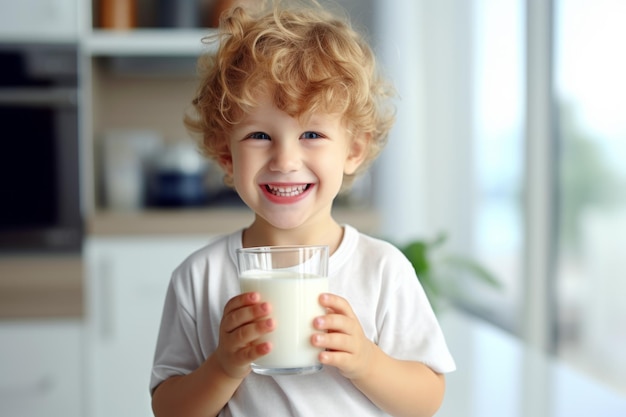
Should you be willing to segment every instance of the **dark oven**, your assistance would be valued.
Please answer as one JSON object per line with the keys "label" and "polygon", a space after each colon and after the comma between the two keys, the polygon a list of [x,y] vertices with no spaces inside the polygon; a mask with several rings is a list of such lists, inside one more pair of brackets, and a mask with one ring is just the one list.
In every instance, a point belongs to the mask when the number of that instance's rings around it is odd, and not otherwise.
{"label": "dark oven", "polygon": [[81,214],[79,176],[78,94],[77,45],[55,44],[40,45],[30,44],[0,44],[0,251],[79,251],[82,243],[83,222]]}

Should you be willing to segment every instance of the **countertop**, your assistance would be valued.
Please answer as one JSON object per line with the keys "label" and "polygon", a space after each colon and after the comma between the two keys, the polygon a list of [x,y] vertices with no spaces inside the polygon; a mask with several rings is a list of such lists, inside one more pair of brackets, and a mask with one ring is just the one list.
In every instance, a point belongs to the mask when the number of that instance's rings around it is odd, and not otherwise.
{"label": "countertop", "polygon": [[[160,209],[154,209],[143,211],[98,211],[87,221],[88,236],[141,235],[178,235],[219,234],[228,233],[250,224],[254,218],[251,211],[244,207],[221,207],[219,208],[174,210]],[[379,216],[373,209],[341,208],[333,209],[333,216],[340,223],[348,223],[365,233],[376,235],[379,228]]]}
{"label": "countertop", "polygon": [[457,370],[447,375],[447,391],[443,406],[435,417],[626,417],[626,394],[617,391],[556,359],[526,345],[517,338],[486,322],[452,310],[440,314],[440,322],[457,365]]}
{"label": "countertop", "polygon": [[[80,253],[67,255],[63,254],[16,254],[0,256],[0,319],[81,318],[84,312],[83,300],[84,270],[84,260]],[[228,233],[250,224],[253,218],[252,212],[244,207],[223,208],[152,210],[122,212],[118,211],[98,211],[86,221],[87,239],[106,237],[148,236],[157,239],[172,236],[183,236],[212,235]],[[338,222],[351,224],[366,233],[376,235],[379,222],[378,215],[371,209],[339,208],[332,211]]]}
{"label": "countertop", "polygon": [[39,255],[27,254],[0,257],[0,319],[64,318],[83,316],[83,260],[79,254],[55,254]]}

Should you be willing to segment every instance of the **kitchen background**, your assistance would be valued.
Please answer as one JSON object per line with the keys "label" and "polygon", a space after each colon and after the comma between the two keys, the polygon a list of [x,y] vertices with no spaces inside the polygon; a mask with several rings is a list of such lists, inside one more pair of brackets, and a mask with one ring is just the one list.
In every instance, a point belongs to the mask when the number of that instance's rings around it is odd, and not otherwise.
{"label": "kitchen background", "polygon": [[[626,393],[626,312],[623,301],[626,264],[621,254],[626,233],[626,125],[620,111],[626,106],[626,59],[617,52],[626,34],[620,20],[626,9],[620,0],[557,0],[538,3],[524,0],[394,0],[338,1],[370,37],[385,70],[399,88],[398,119],[388,147],[367,178],[337,204],[337,217],[369,233],[399,243],[449,234],[443,252],[465,255],[481,262],[500,279],[501,288],[490,288],[470,280],[460,282],[462,291],[450,297],[453,305],[489,321],[622,393]],[[148,377],[163,298],[170,272],[187,254],[217,235],[245,225],[251,218],[211,165],[197,158],[181,120],[195,88],[195,58],[209,47],[199,42],[208,32],[215,0],[164,1],[156,0],[0,0],[0,44],[3,48],[75,46],[77,73],[77,139],[82,244],[59,249],[47,243],[25,249],[3,245],[0,261],[0,416],[149,416]],[[3,219],[0,233],[10,237],[11,218]],[[7,90],[0,92],[0,106],[11,106]],[[29,155],[9,155],[27,168]]]}

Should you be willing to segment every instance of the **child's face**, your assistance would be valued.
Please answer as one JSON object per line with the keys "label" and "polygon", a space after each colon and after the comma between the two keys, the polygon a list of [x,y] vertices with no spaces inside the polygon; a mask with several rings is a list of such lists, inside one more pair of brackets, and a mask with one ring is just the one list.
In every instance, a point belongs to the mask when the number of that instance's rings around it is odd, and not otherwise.
{"label": "child's face", "polygon": [[315,114],[305,121],[293,118],[276,107],[266,94],[259,102],[258,106],[237,125],[230,134],[231,158],[222,161],[222,166],[233,179],[234,185],[242,200],[259,216],[276,228],[291,229],[307,224],[314,225],[316,221],[328,221],[333,200],[340,190],[344,173],[351,174],[356,170],[365,157],[366,141],[362,138],[352,138],[338,114]]}

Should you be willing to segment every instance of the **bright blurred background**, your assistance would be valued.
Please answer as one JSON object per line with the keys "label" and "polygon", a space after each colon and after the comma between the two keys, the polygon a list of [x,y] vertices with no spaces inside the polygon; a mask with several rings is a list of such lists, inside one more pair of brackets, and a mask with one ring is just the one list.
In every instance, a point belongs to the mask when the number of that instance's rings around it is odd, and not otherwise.
{"label": "bright blurred background", "polygon": [[[449,304],[489,323],[626,396],[626,208],[626,57],[624,53],[626,2],[619,0],[340,0],[354,21],[370,38],[386,74],[394,81],[399,92],[397,122],[385,152],[353,194],[338,202],[339,219],[397,243],[433,239],[442,232],[449,236],[443,251],[478,261],[500,280],[499,289],[459,275],[459,286]],[[167,169],[189,159],[190,142],[180,120],[195,87],[194,65],[206,24],[188,4],[213,7],[218,0],[181,1],[139,0],[134,1],[30,0],[18,3],[0,0],[0,46],[66,44],[75,49],[78,78],[77,103],[80,187],[84,227],[83,246],[73,253],[4,250],[0,255],[0,358],[0,413],[29,407],[31,417],[45,410],[62,415],[150,415],[147,382],[165,288],[172,268],[210,236],[244,226],[251,218],[222,187],[220,174],[206,169],[190,149],[194,180],[211,175],[214,200],[201,207],[142,200],[141,188],[155,180],[140,169],[140,153],[162,149],[157,160]],[[103,26],[101,4],[136,5],[136,21],[111,22]],[[106,194],[118,190],[120,201]],[[1,94],[1,105],[12,104]]]}
{"label": "bright blurred background", "polygon": [[[619,0],[558,0],[542,2],[515,0],[436,1],[392,2],[408,17],[395,28],[390,18],[382,38],[405,53],[400,59],[387,50],[382,54],[396,79],[401,79],[400,94],[418,90],[411,116],[402,107],[398,112],[404,131],[395,135],[377,177],[399,185],[395,190],[419,190],[414,200],[396,191],[387,194],[379,188],[385,230],[397,237],[434,236],[440,231],[448,232],[451,250],[478,259],[501,280],[503,287],[496,289],[468,279],[456,303],[626,393],[626,259],[623,255],[626,226],[626,56],[621,50],[626,31],[622,21],[626,13],[626,4]],[[418,156],[403,169],[397,161],[409,148]],[[414,42],[394,43],[393,39],[407,33]],[[417,15],[414,27],[407,23]],[[407,68],[402,62],[416,64]],[[418,145],[406,145],[413,139]]]}

